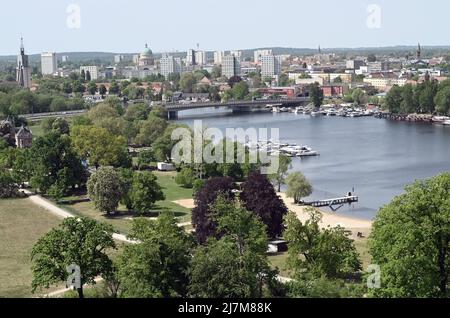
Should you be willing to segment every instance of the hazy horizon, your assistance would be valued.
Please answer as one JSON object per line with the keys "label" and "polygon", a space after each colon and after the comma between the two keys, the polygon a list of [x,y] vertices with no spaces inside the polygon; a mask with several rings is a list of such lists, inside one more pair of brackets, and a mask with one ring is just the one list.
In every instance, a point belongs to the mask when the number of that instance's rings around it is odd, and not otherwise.
{"label": "hazy horizon", "polygon": [[443,30],[450,28],[450,21],[446,17],[450,4],[439,0],[428,0],[427,7],[440,9],[427,12],[417,9],[424,6],[417,0],[348,0],[341,2],[318,0],[313,2],[285,0],[272,1],[266,0],[240,2],[236,0],[215,3],[209,0],[171,0],[160,2],[139,0],[95,1],[82,0],[62,1],[41,0],[24,4],[20,2],[5,3],[0,14],[0,27],[5,30],[0,55],[16,55],[20,45],[20,36],[24,37],[26,52],[34,55],[45,51],[64,52],[94,52],[133,53],[140,52],[146,42],[154,52],[183,52],[200,44],[200,49],[209,51],[274,47],[316,49],[319,45],[323,48],[346,48],[350,49],[407,46],[415,46],[419,42],[424,46],[448,46],[450,39]]}

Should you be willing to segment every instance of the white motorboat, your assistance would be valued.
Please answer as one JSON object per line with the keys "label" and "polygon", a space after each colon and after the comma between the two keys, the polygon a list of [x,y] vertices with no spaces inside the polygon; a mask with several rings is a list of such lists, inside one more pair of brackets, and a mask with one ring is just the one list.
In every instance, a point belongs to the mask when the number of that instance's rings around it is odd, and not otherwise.
{"label": "white motorboat", "polygon": [[446,120],[441,124],[448,126],[450,126],[450,120]]}

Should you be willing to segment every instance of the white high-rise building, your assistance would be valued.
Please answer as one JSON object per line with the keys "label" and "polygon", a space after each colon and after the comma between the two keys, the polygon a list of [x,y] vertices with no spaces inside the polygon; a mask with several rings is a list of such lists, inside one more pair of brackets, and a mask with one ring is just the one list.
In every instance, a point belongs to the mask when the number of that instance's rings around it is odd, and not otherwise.
{"label": "white high-rise building", "polygon": [[190,66],[196,65],[196,54],[195,50],[191,49],[187,52],[186,64]]}
{"label": "white high-rise building", "polygon": [[16,77],[16,81],[18,82],[21,87],[28,88],[31,86],[31,68],[29,64],[29,60],[28,55],[25,54],[24,44],[23,43],[23,39],[21,39],[21,43],[20,54],[17,58]]}
{"label": "white high-rise building", "polygon": [[239,59],[233,55],[228,55],[223,57],[222,64],[222,75],[228,78],[230,78],[234,76],[239,76],[241,73],[241,67]]}
{"label": "white high-rise building", "polygon": [[267,55],[263,56],[261,56],[261,74],[262,78],[267,77],[272,77],[281,73],[281,56]]}
{"label": "white high-rise building", "polygon": [[182,72],[182,67],[181,58],[176,58],[172,56],[166,56],[168,55],[164,56],[160,59],[160,63],[161,75],[165,76],[167,80],[167,77],[171,74],[178,74]]}
{"label": "white high-rise building", "polygon": [[264,49],[262,50],[255,50],[254,53],[254,63],[258,64],[261,63],[261,58],[262,56],[273,55],[273,51],[270,49]]}
{"label": "white high-rise building", "polygon": [[41,67],[42,75],[53,75],[58,72],[57,66],[57,62],[56,53],[48,52],[41,54]]}
{"label": "white high-rise building", "polygon": [[223,60],[224,54],[224,52],[222,51],[217,51],[215,52],[214,53],[214,64],[217,65],[221,65]]}
{"label": "white high-rise building", "polygon": [[230,55],[231,55],[237,58],[240,63],[242,59],[242,51],[234,50],[232,51],[230,51]]}
{"label": "white high-rise building", "polygon": [[205,65],[207,64],[206,57],[206,52],[204,51],[196,51],[195,54],[195,64],[201,66]]}
{"label": "white high-rise building", "polygon": [[88,72],[90,75],[90,79],[93,80],[97,80],[99,77],[99,70],[97,66],[81,66],[80,69],[80,73],[84,71],[87,77]]}

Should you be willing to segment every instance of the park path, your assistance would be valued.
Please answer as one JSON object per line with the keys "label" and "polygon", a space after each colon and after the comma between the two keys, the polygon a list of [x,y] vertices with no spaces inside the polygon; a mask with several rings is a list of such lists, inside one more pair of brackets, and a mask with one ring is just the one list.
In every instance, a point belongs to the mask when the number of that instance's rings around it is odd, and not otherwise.
{"label": "park path", "polygon": [[[54,214],[55,215],[64,219],[66,218],[77,217],[77,216],[57,206],[53,203],[45,199],[41,196],[33,193],[27,190],[23,190],[21,191],[28,195],[30,200],[35,204]],[[131,244],[137,244],[140,242],[136,241],[127,239],[125,235],[118,233],[114,233],[113,238],[118,241],[120,241]],[[45,295],[43,296],[50,298],[59,296],[71,290],[71,288],[67,288],[58,290]],[[283,283],[287,283],[292,281],[292,279],[286,277],[278,276],[276,278],[279,282]],[[181,227],[191,224],[191,222],[177,224]],[[102,278],[97,278],[96,281],[97,283],[103,280]]]}
{"label": "park path", "polygon": [[[29,196],[29,200],[48,211],[57,216],[64,219],[66,218],[77,217],[77,216],[57,206],[53,203],[43,198],[42,196],[35,194],[28,190],[21,190]],[[126,235],[118,233],[114,233],[113,237],[115,240],[131,244],[135,244],[138,242],[131,240],[127,239]]]}

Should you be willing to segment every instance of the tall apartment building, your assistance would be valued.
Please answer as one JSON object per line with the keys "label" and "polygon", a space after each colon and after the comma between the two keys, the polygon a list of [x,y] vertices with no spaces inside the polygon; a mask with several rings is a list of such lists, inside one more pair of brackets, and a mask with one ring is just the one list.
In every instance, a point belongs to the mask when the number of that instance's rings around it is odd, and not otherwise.
{"label": "tall apartment building", "polygon": [[266,56],[261,56],[261,74],[262,78],[267,77],[272,77],[281,73],[281,58],[280,56],[270,55],[264,55]]}
{"label": "tall apartment building", "polygon": [[214,53],[214,64],[217,65],[221,65],[223,60],[224,54],[224,52],[222,51],[217,51],[215,52]]}
{"label": "tall apartment building", "polygon": [[206,56],[206,52],[204,51],[196,51],[195,54],[195,65],[197,65],[202,66],[207,64]]}
{"label": "tall apartment building", "polygon": [[236,56],[232,55],[228,55],[223,57],[222,64],[222,75],[228,77],[226,78],[231,78],[231,77],[240,75],[241,74],[241,70],[240,61]]}
{"label": "tall apartment building", "polygon": [[270,49],[266,49],[262,50],[255,50],[254,53],[254,63],[258,63],[257,64],[261,63],[261,58],[262,56],[273,55],[273,51]]}
{"label": "tall apartment building", "polygon": [[97,66],[81,66],[80,69],[80,74],[83,70],[86,75],[89,72],[91,79],[92,80],[97,80],[99,77],[99,70]]}
{"label": "tall apartment building", "polygon": [[186,64],[190,66],[196,65],[196,54],[195,50],[191,49],[187,52]]}
{"label": "tall apartment building", "polygon": [[42,75],[53,75],[58,72],[57,66],[57,62],[56,53],[48,52],[41,54],[41,67]]}
{"label": "tall apartment building", "polygon": [[182,72],[182,69],[181,58],[176,58],[172,56],[166,56],[168,55],[164,56],[160,59],[160,66],[161,74],[167,78],[170,74],[178,74]]}
{"label": "tall apartment building", "polygon": [[240,63],[242,60],[242,51],[234,50],[232,51],[230,51],[230,55],[231,55],[237,58]]}

